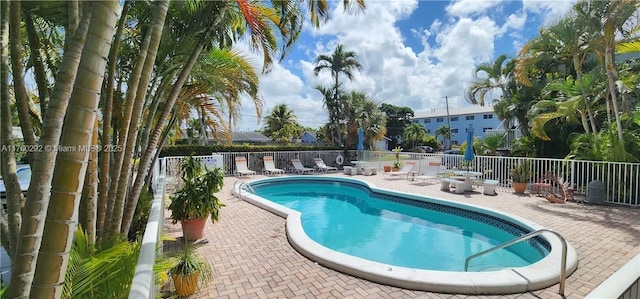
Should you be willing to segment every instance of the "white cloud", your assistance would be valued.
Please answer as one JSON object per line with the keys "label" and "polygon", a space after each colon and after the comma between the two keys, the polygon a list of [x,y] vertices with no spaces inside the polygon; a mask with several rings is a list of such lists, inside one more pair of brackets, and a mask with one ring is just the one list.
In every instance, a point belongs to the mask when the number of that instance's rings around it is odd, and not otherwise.
{"label": "white cloud", "polygon": [[459,0],[451,3],[446,9],[447,13],[453,16],[460,17],[483,13],[492,8],[499,5],[501,1],[489,1],[467,0]]}
{"label": "white cloud", "polygon": [[568,13],[576,2],[576,0],[523,0],[523,7],[525,11],[529,11],[536,14],[542,16],[541,21],[542,24],[547,24],[550,22],[554,22],[560,19]]}
{"label": "white cloud", "polygon": [[[355,72],[352,82],[341,77],[344,89],[363,91],[377,101],[399,106],[407,106],[416,111],[445,108],[444,97],[448,97],[450,107],[465,106],[464,89],[472,77],[472,71],[478,63],[491,62],[496,54],[495,37],[508,37],[513,39],[512,44],[517,47],[522,41],[521,31],[529,25],[533,17],[540,13],[547,15],[560,13],[564,4],[555,5],[551,2],[524,0],[525,7],[516,11],[495,12],[502,8],[499,1],[460,0],[446,7],[446,15],[417,25],[403,34],[397,26],[397,21],[408,18],[418,7],[419,1],[368,1],[365,13],[350,15],[343,13],[341,6],[334,7],[331,20],[318,29],[307,29],[312,38],[300,42],[299,49],[301,53],[296,59],[287,60],[283,65],[274,64],[273,71],[261,77],[261,92],[265,101],[264,114],[269,113],[276,104],[286,104],[293,109],[299,120],[304,126],[317,127],[327,122],[327,113],[322,104],[322,96],[314,87],[319,84],[331,86],[333,81],[329,73],[313,74],[313,59],[320,54],[330,54],[337,44],[342,44],[347,51],[354,51],[363,67],[360,72]],[[243,105],[244,118],[241,127],[244,131],[256,129],[255,117],[248,116],[254,110],[249,101]],[[409,47],[404,38],[415,38],[421,42],[422,48]]]}

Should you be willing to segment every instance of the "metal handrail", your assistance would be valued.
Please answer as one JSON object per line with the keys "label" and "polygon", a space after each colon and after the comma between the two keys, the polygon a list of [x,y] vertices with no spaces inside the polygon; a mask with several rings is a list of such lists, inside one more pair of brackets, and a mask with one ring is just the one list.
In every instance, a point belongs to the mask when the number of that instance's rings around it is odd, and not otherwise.
{"label": "metal handrail", "polygon": [[248,183],[240,181],[235,181],[237,182],[234,182],[233,190],[234,194],[236,189],[236,184],[239,183],[240,183],[238,190],[238,193],[235,195],[241,195],[241,193],[243,186],[246,186],[248,190],[255,194],[255,192],[252,187]]}
{"label": "metal handrail", "polygon": [[552,230],[548,229],[540,229],[535,231],[519,237],[510,241],[503,243],[491,248],[478,253],[472,255],[466,258],[465,263],[465,271],[468,271],[468,268],[470,260],[477,257],[493,251],[501,249],[531,238],[535,237],[545,232],[552,233],[560,239],[562,246],[562,252],[561,269],[559,287],[559,294],[564,295],[566,275],[567,246],[566,240],[558,233]]}

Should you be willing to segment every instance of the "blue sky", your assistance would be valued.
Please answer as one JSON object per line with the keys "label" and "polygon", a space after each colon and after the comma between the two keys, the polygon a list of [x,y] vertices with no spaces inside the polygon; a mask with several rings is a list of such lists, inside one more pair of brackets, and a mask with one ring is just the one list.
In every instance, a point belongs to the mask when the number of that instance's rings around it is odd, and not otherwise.
{"label": "blue sky", "polygon": [[[327,114],[322,104],[322,96],[313,88],[319,84],[330,86],[332,81],[329,73],[313,75],[313,60],[320,54],[330,54],[337,44],[342,44],[347,51],[354,51],[363,67],[350,82],[343,78],[345,90],[363,91],[377,102],[409,107],[416,111],[445,108],[445,95],[449,100],[450,107],[468,106],[463,97],[465,88],[472,77],[472,71],[477,64],[491,62],[499,55],[504,54],[515,57],[522,44],[536,35],[541,25],[558,20],[569,11],[574,0],[554,0],[493,1],[479,0],[437,1],[417,1],[365,0],[368,8],[362,13],[354,15],[343,13],[341,1],[330,1],[332,11],[330,20],[318,29],[307,26],[291,53],[282,61],[274,66],[270,73],[261,75],[261,95],[264,101],[263,116],[269,114],[275,105],[286,104],[293,110],[301,124],[316,128],[327,122]],[[236,130],[251,131],[263,127],[263,121],[255,116],[255,107],[247,99],[242,106],[242,118],[236,125]],[[255,61],[261,61],[260,54],[246,51],[247,55],[254,56]]]}

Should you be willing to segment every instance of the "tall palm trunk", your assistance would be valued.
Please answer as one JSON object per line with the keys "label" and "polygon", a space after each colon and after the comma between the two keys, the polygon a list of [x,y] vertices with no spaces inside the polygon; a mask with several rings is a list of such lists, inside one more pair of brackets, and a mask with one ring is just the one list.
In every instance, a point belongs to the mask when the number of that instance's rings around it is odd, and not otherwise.
{"label": "tall palm trunk", "polygon": [[[10,2],[10,9],[11,13],[9,29],[9,41],[11,56],[12,75],[16,100],[16,106],[25,143],[29,145],[35,145],[35,137],[31,120],[29,105],[30,100],[25,86],[23,66],[22,65],[23,58],[22,53],[21,16],[21,0],[14,0]],[[33,152],[28,152],[29,158],[33,158]]]}
{"label": "tall palm trunk", "polygon": [[[193,66],[196,62],[204,46],[204,39],[195,47],[173,86],[172,90],[167,99],[156,124],[150,136],[149,142],[141,157],[139,162],[135,181],[128,195],[129,200],[122,220],[121,233],[124,237],[127,234],[131,224],[139,196],[142,190],[143,184],[147,175],[162,132],[166,124],[173,107],[188,76]],[[219,16],[220,20],[223,17]]]}
{"label": "tall palm trunk", "polygon": [[119,9],[119,0],[94,2],[90,25],[77,74],[78,74],[68,106],[68,114],[73,116],[64,119],[60,145],[74,147],[76,151],[64,151],[59,153],[56,160],[51,190],[51,198],[46,216],[42,242],[37,261],[38,267],[35,272],[34,280],[31,286],[31,297],[36,298],[59,298],[62,293],[62,286],[68,263],[72,240],[76,224],[80,196],[83,186],[89,155],[88,150],[78,150],[82,146],[87,146],[91,144],[93,132],[109,48],[112,40]]}
{"label": "tall palm trunk", "polygon": [[148,145],[145,149],[141,157],[138,165],[136,178],[128,195],[129,200],[126,207],[122,221],[121,233],[124,237],[128,233],[133,217],[133,215],[147,175],[150,169],[151,163],[158,146],[160,136],[168,120],[174,105],[180,94],[181,90],[198,58],[204,48],[205,43],[208,38],[209,32],[222,20],[228,6],[224,6],[218,13],[215,20],[213,20],[209,28],[205,29],[205,34],[195,46],[191,53],[191,55],[181,70],[176,80],[160,114],[150,137]]}
{"label": "tall palm trunk", "polygon": [[76,77],[91,17],[90,4],[84,4],[88,9],[83,16],[75,33],[68,43],[69,47],[65,50],[60,70],[56,78],[56,83],[52,91],[51,98],[43,123],[42,134],[38,144],[44,150],[34,155],[34,160],[31,164],[32,176],[25,206],[22,213],[23,217],[23,222],[20,228],[20,238],[17,249],[16,259],[12,261],[12,271],[11,280],[7,294],[9,298],[28,298],[35,271],[36,259],[41,244],[44,225],[44,219],[47,214],[53,170],[60,138],[62,125]]}
{"label": "tall palm trunk", "polygon": [[142,83],[146,89],[146,82],[141,82],[141,77],[143,73],[153,30],[149,30],[146,35],[140,47],[138,58],[136,62],[127,84],[127,91],[123,108],[122,113],[118,122],[119,127],[117,148],[122,149],[114,152],[114,159],[110,169],[110,181],[107,206],[108,208],[106,218],[110,220],[110,226],[105,233],[105,238],[117,233],[120,225],[119,220],[121,216],[124,203],[118,196],[119,185],[122,184],[126,186],[128,171],[123,168],[125,161],[125,149],[127,142],[129,128],[136,99],[136,92],[138,92],[138,88]]}
{"label": "tall palm trunk", "polygon": [[623,135],[621,122],[620,117],[621,117],[618,106],[618,101],[616,92],[617,88],[615,82],[617,79],[615,73],[615,67],[613,55],[613,48],[607,46],[605,49],[605,65],[606,73],[608,80],[612,106],[614,111],[614,115],[616,124],[616,130],[618,135],[618,139],[621,145],[625,144]]}
{"label": "tall palm trunk", "polygon": [[[594,138],[597,140],[598,136],[597,134],[598,132],[593,111],[589,102],[586,96],[586,92],[583,84],[582,77],[582,63],[577,55],[574,55],[573,58],[574,69],[576,70],[576,76],[578,83],[580,87],[581,97],[586,108],[589,121]],[[585,132],[588,133],[588,127],[585,127]]]}
{"label": "tall palm trunk", "polygon": [[[137,87],[136,96],[131,112],[127,133],[124,137],[125,143],[123,154],[122,167],[118,181],[114,210],[111,220],[112,226],[109,233],[114,235],[119,232],[122,224],[123,211],[125,203],[125,197],[128,191],[130,174],[132,170],[132,160],[140,121],[147,92],[147,89],[155,61],[158,47],[162,36],[162,32],[169,4],[168,0],[157,1],[154,17],[153,16],[154,23],[149,32],[148,52],[144,55],[147,59],[137,62],[142,64],[140,80]],[[128,229],[123,233],[123,237],[127,235]],[[133,207],[134,211],[135,211],[135,204]],[[133,201],[130,197],[128,200]]]}
{"label": "tall palm trunk", "polygon": [[[20,212],[21,208],[22,195],[18,180],[16,173],[16,164],[14,151],[10,150],[2,150],[0,153],[0,161],[6,189],[7,213],[5,218],[4,209],[0,208],[0,240],[13,260],[15,256],[21,218]],[[1,38],[2,40],[0,81],[1,79],[0,110],[0,147],[9,149],[13,148],[12,130],[9,93],[9,80],[8,49],[9,5],[3,1],[0,4],[1,14]]]}
{"label": "tall palm trunk", "polygon": [[[4,118],[10,119],[10,112],[7,108],[6,111],[2,108],[6,102],[8,108],[9,100],[9,87],[8,38],[9,16],[9,5],[7,0],[0,0],[0,146],[3,146],[5,141],[8,140],[4,134],[7,134],[3,128],[2,123]],[[9,236],[9,223],[4,211],[0,210],[0,244],[6,249],[12,251],[11,246],[15,246],[15,240],[11,240]],[[3,151],[0,151],[0,163],[4,165]],[[19,226],[19,221],[13,224]],[[0,167],[0,176],[2,171]]]}
{"label": "tall palm trunk", "polygon": [[94,123],[93,133],[91,141],[92,146],[90,152],[86,174],[84,180],[78,215],[78,222],[82,227],[89,238],[87,241],[92,244],[95,244],[96,238],[97,199],[98,165],[98,158],[98,120],[97,117]]}
{"label": "tall palm trunk", "polygon": [[[111,121],[113,109],[114,87],[115,74],[117,63],[117,57],[122,34],[123,33],[131,1],[126,1],[123,7],[109,55],[108,61],[109,65],[104,92],[103,115],[102,119],[103,123],[101,141],[102,146],[108,146],[111,142]],[[104,225],[107,212],[108,193],[108,187],[110,183],[109,171],[112,152],[103,150],[99,152],[100,157],[99,162],[98,196],[96,222],[96,235],[98,243],[103,238]]]}
{"label": "tall palm trunk", "polygon": [[37,86],[40,105],[40,115],[43,116],[46,114],[46,110],[49,100],[49,91],[46,72],[42,59],[42,53],[41,55],[42,45],[39,39],[32,15],[30,11],[23,11],[25,19],[24,21],[29,45],[31,58],[33,65],[35,80]]}

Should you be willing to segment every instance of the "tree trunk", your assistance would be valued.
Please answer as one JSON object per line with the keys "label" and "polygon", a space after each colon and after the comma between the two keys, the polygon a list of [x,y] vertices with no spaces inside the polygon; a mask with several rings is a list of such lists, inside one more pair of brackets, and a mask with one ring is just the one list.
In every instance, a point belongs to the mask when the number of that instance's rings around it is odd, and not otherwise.
{"label": "tree trunk", "polygon": [[[159,140],[160,136],[183,86],[193,66],[196,62],[203,48],[204,41],[201,41],[192,52],[192,53],[173,86],[172,90],[167,99],[153,131],[150,137],[149,143],[139,161],[137,175],[134,183],[128,195],[131,200],[127,202],[127,207],[122,221],[121,234],[126,235],[130,227],[137,202],[143,187],[143,183],[147,174]],[[223,12],[221,12],[219,17],[221,20]]]}
{"label": "tree trunk", "polygon": [[23,217],[23,222],[20,229],[20,239],[18,243],[16,259],[12,261],[12,274],[7,294],[9,298],[28,298],[34,274],[36,263],[36,257],[40,248],[44,226],[44,220],[49,202],[52,176],[60,137],[62,124],[77,74],[77,70],[85,43],[85,39],[91,18],[91,12],[87,11],[80,22],[78,29],[72,37],[68,47],[64,52],[60,70],[56,78],[56,83],[53,89],[50,102],[43,123],[42,133],[38,146],[43,150],[34,154],[34,160],[31,164],[32,176],[25,206],[22,213]]}
{"label": "tree trunk", "polygon": [[[576,76],[580,89],[581,93],[581,97],[586,108],[589,121],[594,138],[597,140],[598,136],[598,132],[597,127],[595,122],[595,118],[590,104],[586,96],[586,92],[584,88],[582,77],[582,64],[578,56],[574,54],[573,61],[574,67],[576,71]],[[587,130],[584,131],[588,134],[590,132]]]}
{"label": "tree trunk", "polygon": [[[165,19],[169,4],[168,0],[157,1],[153,20],[154,24],[148,32],[149,40],[147,47],[149,52],[140,55],[147,59],[138,61],[142,66],[140,78],[135,94],[136,96],[131,112],[129,126],[126,138],[124,138],[126,142],[124,147],[122,164],[116,196],[113,217],[111,218],[112,226],[109,232],[114,235],[119,232],[125,237],[127,236],[128,226],[126,231],[121,231],[124,205],[129,185],[129,178],[132,171],[132,160],[140,121],[147,92],[147,89],[152,72],[161,38],[164,25]],[[135,200],[128,197],[127,205],[127,209],[133,209],[133,211],[125,211],[127,214],[135,212],[136,204],[131,207],[128,203]]]}
{"label": "tree trunk", "polygon": [[94,125],[89,156],[88,164],[83,186],[78,215],[78,223],[81,225],[88,237],[88,241],[93,245],[96,241],[96,229],[97,207],[97,193],[98,171],[98,151],[99,147],[98,138],[98,119],[96,118]]}
{"label": "tree trunk", "polygon": [[[104,96],[103,111],[103,115],[102,119],[103,123],[101,141],[102,150],[107,148],[111,143],[111,121],[113,108],[114,88],[115,73],[117,64],[117,57],[122,35],[124,28],[131,1],[125,1],[109,55],[108,61],[109,65],[105,87],[103,91]],[[109,172],[111,155],[113,154],[111,151],[101,150],[99,154],[100,156],[99,162],[98,197],[97,204],[96,227],[96,237],[98,242],[102,239],[105,219],[107,212],[108,193],[108,188],[110,181]]]}
{"label": "tree trunk", "polygon": [[618,135],[618,139],[621,145],[624,145],[624,140],[620,118],[620,114],[618,106],[617,93],[616,94],[617,87],[615,83],[617,79],[615,75],[615,65],[613,59],[613,49],[610,47],[605,47],[605,65],[606,73],[608,80],[612,106],[614,111],[614,115],[616,124],[616,130]]}
{"label": "tree trunk", "polygon": [[62,293],[62,287],[68,263],[78,209],[80,196],[83,186],[89,153],[80,147],[90,145],[94,126],[108,53],[115,29],[115,24],[120,10],[118,1],[102,1],[93,3],[92,19],[90,25],[77,74],[78,76],[69,102],[68,113],[74,117],[65,117],[60,145],[74,147],[73,151],[63,151],[59,153],[55,162],[54,176],[52,182],[49,210],[46,216],[42,242],[37,261],[38,265],[31,288],[31,296],[35,298],[59,298]]}
{"label": "tree trunk", "polygon": [[0,205],[1,224],[0,237],[3,246],[13,261],[15,259],[17,242],[19,234],[21,219],[21,206],[23,199],[21,190],[16,173],[16,162],[13,147],[11,116],[10,108],[9,81],[8,49],[9,5],[6,3],[0,3],[1,15],[1,31],[0,35],[2,40],[0,81],[1,79],[0,110],[0,160],[6,191],[7,215],[4,210]]}
{"label": "tree trunk", "polygon": [[31,58],[33,65],[35,79],[37,86],[40,105],[40,113],[41,117],[44,117],[49,100],[49,91],[46,71],[42,59],[42,45],[40,42],[37,31],[30,11],[24,11],[25,19],[24,21],[28,39]]}
{"label": "tree trunk", "polygon": [[[11,18],[10,16],[9,35],[10,40],[9,42],[11,55],[12,77],[14,85],[15,100],[23,136],[25,144],[30,145],[35,145],[35,137],[31,120],[29,105],[30,100],[25,86],[23,66],[22,65],[23,58],[22,53],[23,49],[22,45],[21,26],[21,0],[14,0],[10,2]],[[27,152],[30,161],[33,161],[33,152]]]}
{"label": "tree trunk", "polygon": [[[117,146],[118,150],[114,152],[114,160],[110,167],[110,181],[107,205],[109,208],[106,218],[110,220],[110,227],[105,229],[105,238],[118,233],[121,223],[121,217],[124,205],[124,199],[118,196],[119,189],[121,184],[126,186],[129,172],[122,167],[126,165],[125,156],[125,150],[127,143],[128,133],[134,107],[134,103],[137,99],[136,94],[139,85],[144,84],[145,90],[147,82],[141,82],[141,76],[145,67],[145,61],[147,57],[147,52],[150,46],[151,38],[153,30],[149,30],[146,34],[140,47],[139,54],[134,67],[127,84],[127,91],[125,101],[121,115],[116,115],[119,119],[118,141]],[[130,137],[135,139],[135,134]]]}

